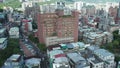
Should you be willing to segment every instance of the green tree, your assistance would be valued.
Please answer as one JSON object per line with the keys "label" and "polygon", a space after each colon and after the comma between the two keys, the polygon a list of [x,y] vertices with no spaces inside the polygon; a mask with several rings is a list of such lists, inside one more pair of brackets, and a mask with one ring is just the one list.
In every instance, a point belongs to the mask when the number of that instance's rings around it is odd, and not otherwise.
{"label": "green tree", "polygon": [[35,36],[32,34],[31,34],[27,37],[34,43],[39,43],[39,41],[37,37],[33,37]]}
{"label": "green tree", "polygon": [[46,51],[47,49],[46,45],[41,43],[39,43],[39,41],[37,37],[35,37],[31,34],[30,36],[29,34],[29,38],[33,43],[37,44],[38,48],[42,51]]}
{"label": "green tree", "polygon": [[42,44],[38,43],[38,45],[37,45],[40,50],[42,51],[46,51],[47,48],[46,48],[45,44]]}
{"label": "green tree", "polygon": [[3,9],[0,9],[0,12],[3,12]]}
{"label": "green tree", "polygon": [[113,45],[115,48],[119,48],[119,41],[115,40],[113,41]]}

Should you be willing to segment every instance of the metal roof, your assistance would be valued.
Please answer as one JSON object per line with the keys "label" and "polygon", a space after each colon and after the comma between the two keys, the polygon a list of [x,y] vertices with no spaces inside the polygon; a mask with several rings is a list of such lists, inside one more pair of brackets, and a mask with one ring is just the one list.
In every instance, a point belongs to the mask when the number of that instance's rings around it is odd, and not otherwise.
{"label": "metal roof", "polygon": [[77,63],[81,61],[85,61],[85,60],[80,54],[74,53],[68,53],[67,56],[75,63]]}
{"label": "metal roof", "polygon": [[75,47],[71,44],[66,44],[68,49],[73,49]]}
{"label": "metal roof", "polygon": [[114,56],[115,55],[111,53],[104,49],[99,49],[94,51],[95,53],[104,57],[110,56]]}
{"label": "metal roof", "polygon": [[0,38],[0,43],[2,43],[8,38]]}

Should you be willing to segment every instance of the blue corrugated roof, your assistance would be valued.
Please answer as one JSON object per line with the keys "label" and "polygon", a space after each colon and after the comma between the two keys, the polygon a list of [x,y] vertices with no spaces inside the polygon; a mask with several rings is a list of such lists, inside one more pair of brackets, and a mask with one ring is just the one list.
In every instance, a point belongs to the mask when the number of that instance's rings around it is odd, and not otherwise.
{"label": "blue corrugated roof", "polygon": [[71,44],[66,44],[68,49],[73,49],[75,47]]}

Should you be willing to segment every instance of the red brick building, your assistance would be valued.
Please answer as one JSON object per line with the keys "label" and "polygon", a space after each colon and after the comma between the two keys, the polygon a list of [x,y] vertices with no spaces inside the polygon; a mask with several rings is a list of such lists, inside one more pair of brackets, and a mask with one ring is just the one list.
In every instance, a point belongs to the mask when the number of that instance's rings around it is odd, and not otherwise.
{"label": "red brick building", "polygon": [[46,46],[58,44],[62,43],[73,42],[77,42],[78,40],[78,24],[79,18],[78,20],[79,14],[78,12],[74,10],[75,11],[72,11],[71,15],[64,15],[64,11],[62,10],[58,10],[54,13],[50,13],[38,14],[37,22],[38,24],[38,34],[39,42],[41,43],[45,43],[46,45]]}
{"label": "red brick building", "polygon": [[117,17],[117,13],[118,9],[116,5],[116,7],[112,7],[112,5],[109,9],[109,16],[116,18]]}

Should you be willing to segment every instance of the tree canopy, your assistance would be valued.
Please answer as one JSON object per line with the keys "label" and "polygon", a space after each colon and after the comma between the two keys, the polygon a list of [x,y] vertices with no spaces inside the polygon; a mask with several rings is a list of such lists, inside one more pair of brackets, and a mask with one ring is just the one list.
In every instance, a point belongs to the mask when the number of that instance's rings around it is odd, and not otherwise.
{"label": "tree canopy", "polygon": [[8,43],[7,47],[3,50],[0,50],[0,67],[3,65],[7,58],[8,58],[13,54],[22,54],[22,52],[20,50],[19,43],[19,39],[8,39]]}

